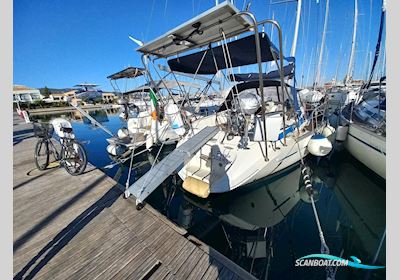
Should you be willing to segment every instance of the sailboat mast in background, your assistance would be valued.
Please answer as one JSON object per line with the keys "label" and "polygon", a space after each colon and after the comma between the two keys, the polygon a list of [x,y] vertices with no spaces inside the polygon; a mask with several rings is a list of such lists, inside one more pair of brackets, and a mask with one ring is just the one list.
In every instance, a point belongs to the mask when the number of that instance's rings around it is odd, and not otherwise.
{"label": "sailboat mast in background", "polygon": [[316,77],[314,85],[314,89],[315,89],[317,85],[321,83],[320,79],[321,73],[321,69],[323,57],[323,51],[324,53],[326,35],[328,18],[329,12],[329,0],[327,0],[326,3],[325,15],[323,31],[322,37],[321,46],[319,54],[319,60],[317,70]]}
{"label": "sailboat mast in background", "polygon": [[290,54],[291,57],[295,57],[296,50],[297,44],[298,35],[300,19],[301,14],[301,10],[302,0],[298,0],[297,3],[296,24],[295,22],[295,25],[294,36],[292,44],[292,46]]}
{"label": "sailboat mast in background", "polygon": [[355,0],[354,3],[354,22],[353,33],[351,49],[350,57],[349,62],[348,69],[345,80],[345,84],[347,85],[352,78],[353,74],[354,66],[354,59],[356,40],[357,27],[358,17],[358,4],[357,0]]}

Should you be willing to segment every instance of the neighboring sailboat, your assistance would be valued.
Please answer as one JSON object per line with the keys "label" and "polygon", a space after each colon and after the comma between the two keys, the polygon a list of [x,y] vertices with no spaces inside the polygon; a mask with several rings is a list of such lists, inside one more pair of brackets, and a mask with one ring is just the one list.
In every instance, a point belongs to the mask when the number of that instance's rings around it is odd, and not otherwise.
{"label": "neighboring sailboat", "polygon": [[[170,144],[175,143],[180,137],[171,128],[167,119],[161,119],[157,113],[158,98],[149,86],[141,86],[139,88],[121,93],[121,97],[119,101],[122,111],[119,117],[126,122],[126,126],[119,129],[116,135],[108,139],[109,144],[107,148],[108,153],[115,156],[124,158],[139,148],[145,147],[149,150],[155,144],[159,143]],[[117,84],[117,80],[124,79],[130,79],[145,75],[145,69],[136,67],[129,67],[107,77],[111,82],[115,91],[119,91]]]}
{"label": "neighboring sailboat", "polygon": [[377,93],[375,91],[371,93],[367,91],[364,93],[364,97],[360,103],[353,106],[350,103],[342,112],[342,124],[348,124],[348,132],[345,144],[346,149],[356,158],[384,179],[386,179],[386,90],[381,86],[381,91]]}
{"label": "neighboring sailboat", "polygon": [[341,117],[342,125],[348,126],[348,133],[345,142],[345,146],[352,155],[384,179],[386,179],[386,84],[383,84],[387,77],[381,77],[378,88],[372,86],[372,79],[379,55],[386,10],[385,1],[383,1],[380,26],[374,61],[371,71],[369,79],[365,86],[360,90],[358,99],[344,108],[341,113]]}

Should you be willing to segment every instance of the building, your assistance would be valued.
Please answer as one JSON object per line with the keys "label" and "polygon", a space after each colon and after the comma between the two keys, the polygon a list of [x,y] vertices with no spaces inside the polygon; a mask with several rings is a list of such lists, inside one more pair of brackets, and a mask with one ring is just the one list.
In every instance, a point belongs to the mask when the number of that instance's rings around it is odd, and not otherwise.
{"label": "building", "polygon": [[55,92],[57,93],[52,93],[50,94],[48,99],[46,99],[46,102],[58,102],[65,101],[64,98],[64,93],[60,92]]}
{"label": "building", "polygon": [[50,94],[49,99],[48,97],[45,101],[49,103],[56,102],[67,102],[68,100],[72,103],[76,105],[81,103],[82,101],[82,99],[78,98],[76,98],[76,90],[69,90],[71,91],[63,92],[55,92]]}
{"label": "building", "polygon": [[102,94],[102,98],[103,102],[108,103],[113,103],[116,97],[117,96],[113,93],[107,93],[103,92]]}
{"label": "building", "polygon": [[22,85],[14,85],[13,88],[13,102],[16,103],[30,103],[43,100],[43,97],[38,89],[32,88]]}

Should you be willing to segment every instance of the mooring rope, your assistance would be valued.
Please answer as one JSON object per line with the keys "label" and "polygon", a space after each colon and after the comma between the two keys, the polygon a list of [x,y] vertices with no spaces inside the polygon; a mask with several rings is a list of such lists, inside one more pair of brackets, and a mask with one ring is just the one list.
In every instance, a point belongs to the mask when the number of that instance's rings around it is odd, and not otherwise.
{"label": "mooring rope", "polygon": [[[314,192],[311,180],[311,177],[306,166],[302,157],[301,158],[301,153],[300,146],[297,140],[296,139],[297,146],[300,154],[301,164],[301,173],[307,194],[309,195],[314,215],[318,230],[320,240],[321,244],[321,254],[330,254],[330,250],[325,240],[324,234],[322,228],[317,210],[315,203],[314,196]],[[326,268],[327,278],[328,280],[332,280],[335,279],[335,272],[332,266],[327,266]]]}

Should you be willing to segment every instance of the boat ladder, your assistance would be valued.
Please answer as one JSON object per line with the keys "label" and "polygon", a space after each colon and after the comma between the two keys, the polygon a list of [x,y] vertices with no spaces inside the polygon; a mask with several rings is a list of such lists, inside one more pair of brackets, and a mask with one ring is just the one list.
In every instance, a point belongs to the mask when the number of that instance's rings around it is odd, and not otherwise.
{"label": "boat ladder", "polygon": [[143,202],[167,177],[174,173],[177,169],[182,167],[185,161],[189,159],[207,143],[212,138],[219,132],[219,128],[215,126],[207,126],[184,143],[155,165],[145,174],[129,187],[125,192],[125,197],[127,198],[132,195],[136,198],[136,204],[144,203]]}

